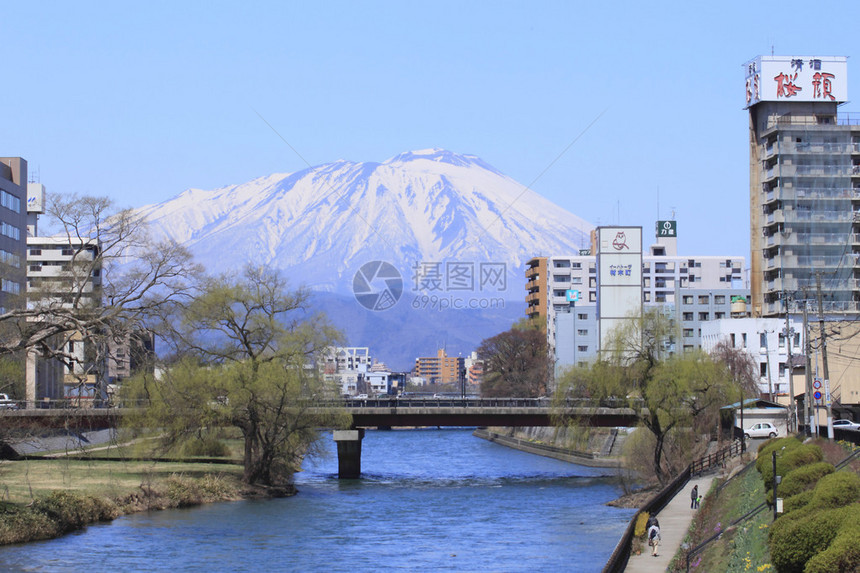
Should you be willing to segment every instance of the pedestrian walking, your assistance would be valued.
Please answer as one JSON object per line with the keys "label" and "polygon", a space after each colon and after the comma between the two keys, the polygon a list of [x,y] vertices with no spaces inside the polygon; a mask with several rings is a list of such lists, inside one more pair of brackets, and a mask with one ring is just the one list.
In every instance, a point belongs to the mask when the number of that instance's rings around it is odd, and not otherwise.
{"label": "pedestrian walking", "polygon": [[691,493],[691,509],[698,509],[699,505],[698,485],[696,484],[693,489]]}
{"label": "pedestrian walking", "polygon": [[661,538],[660,533],[660,529],[657,524],[653,524],[648,530],[648,543],[652,548],[652,556],[658,557],[658,547]]}

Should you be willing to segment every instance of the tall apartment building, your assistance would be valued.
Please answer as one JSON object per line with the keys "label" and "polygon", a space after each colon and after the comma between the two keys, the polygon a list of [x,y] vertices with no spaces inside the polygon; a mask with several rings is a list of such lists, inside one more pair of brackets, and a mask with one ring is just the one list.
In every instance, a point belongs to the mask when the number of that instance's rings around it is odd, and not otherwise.
{"label": "tall apartment building", "polygon": [[774,317],[787,311],[783,298],[814,298],[817,275],[821,278],[824,312],[845,314],[860,313],[860,121],[838,115],[838,106],[847,100],[847,57],[807,57],[759,56],[746,64],[746,106],[749,113],[751,278],[752,316]]}
{"label": "tall apartment building", "polygon": [[[701,347],[701,324],[706,321],[745,315],[747,298],[745,259],[739,256],[694,256],[677,254],[677,225],[675,221],[658,221],[654,241],[642,259],[642,302],[645,307],[660,306],[674,318],[677,329],[674,351],[689,350]],[[597,356],[600,337],[598,331],[598,273],[596,256],[582,252],[576,255],[537,257],[530,260],[526,270],[527,316],[546,325],[547,341],[559,368],[582,364]],[[575,292],[576,301],[569,300],[571,291]]]}
{"label": "tall apartment building", "polygon": [[0,162],[0,313],[21,300],[21,296],[25,291],[25,274],[27,223],[26,205],[27,199],[27,161],[19,157],[1,157]]}

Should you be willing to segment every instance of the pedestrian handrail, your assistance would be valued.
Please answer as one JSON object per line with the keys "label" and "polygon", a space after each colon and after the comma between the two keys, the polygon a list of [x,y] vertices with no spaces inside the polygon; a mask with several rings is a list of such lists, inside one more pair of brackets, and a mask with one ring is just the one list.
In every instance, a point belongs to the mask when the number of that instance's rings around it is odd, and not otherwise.
{"label": "pedestrian handrail", "polygon": [[722,465],[728,459],[741,454],[744,448],[743,440],[736,440],[730,445],[696,460],[691,465],[691,475],[699,475],[711,469],[715,466]]}
{"label": "pedestrian handrail", "polygon": [[745,449],[742,441],[737,440],[730,445],[712,454],[704,456],[694,461],[654,498],[636,512],[630,521],[624,533],[603,570],[603,573],[618,573],[623,572],[629,560],[636,521],[641,513],[646,511],[652,515],[660,512],[669,502],[688,482],[693,475],[698,475],[729,458],[741,454]]}
{"label": "pedestrian handrail", "polygon": [[640,514],[644,512],[654,515],[664,508],[679,491],[687,484],[691,475],[690,470],[692,466],[689,466],[653,498],[636,512],[632,518],[604,568],[602,573],[619,573],[623,572],[629,560],[632,540],[634,536],[635,525]]}

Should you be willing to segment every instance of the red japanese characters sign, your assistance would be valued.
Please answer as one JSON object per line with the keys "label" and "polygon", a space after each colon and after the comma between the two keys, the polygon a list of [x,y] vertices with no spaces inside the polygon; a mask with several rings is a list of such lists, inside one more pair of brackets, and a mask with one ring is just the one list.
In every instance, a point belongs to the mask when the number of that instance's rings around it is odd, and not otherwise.
{"label": "red japanese characters sign", "polygon": [[746,64],[745,107],[764,101],[847,102],[847,57],[809,57],[760,56]]}

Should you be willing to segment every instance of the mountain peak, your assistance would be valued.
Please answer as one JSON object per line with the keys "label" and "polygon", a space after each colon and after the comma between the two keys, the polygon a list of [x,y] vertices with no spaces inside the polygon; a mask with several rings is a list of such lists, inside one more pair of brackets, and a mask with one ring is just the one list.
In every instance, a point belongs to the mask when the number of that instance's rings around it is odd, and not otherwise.
{"label": "mountain peak", "polygon": [[498,170],[491,166],[475,155],[458,153],[448,150],[440,148],[430,148],[426,149],[409,151],[400,154],[387,160],[382,164],[389,165],[393,165],[423,160],[463,167],[476,166],[500,174]]}

